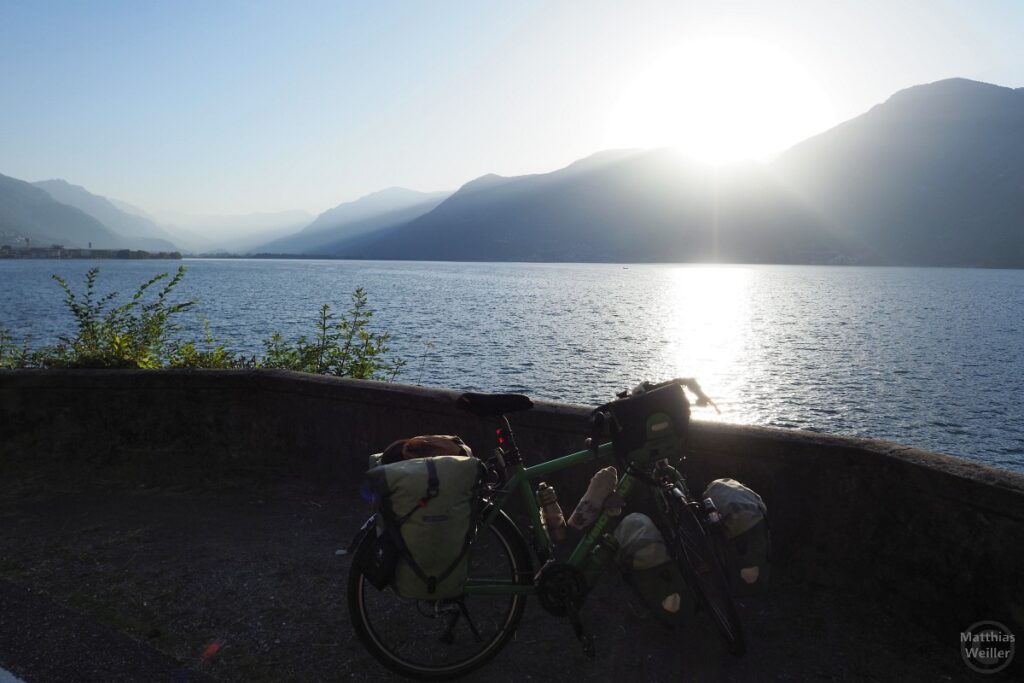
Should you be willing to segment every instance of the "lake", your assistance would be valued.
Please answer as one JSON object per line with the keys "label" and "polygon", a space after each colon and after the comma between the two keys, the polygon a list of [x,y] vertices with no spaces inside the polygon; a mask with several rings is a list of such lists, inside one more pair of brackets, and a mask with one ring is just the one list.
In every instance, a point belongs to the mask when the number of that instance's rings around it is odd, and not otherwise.
{"label": "lake", "polygon": [[[590,404],[604,402],[643,379],[695,376],[723,413],[697,409],[695,418],[881,438],[1024,472],[1024,271],[957,269],[784,266],[716,266],[253,260],[185,260],[188,272],[180,289],[181,298],[194,298],[216,337],[235,350],[254,353],[275,330],[289,337],[311,332],[321,302],[343,310],[354,287],[366,288],[378,327],[393,332],[393,352],[409,362],[398,381],[468,390],[525,392],[536,398]],[[60,274],[79,290],[88,267],[100,266],[99,291],[119,290],[125,298],[146,277],[178,267],[171,261],[4,261],[0,261],[0,323],[19,337],[29,332],[36,343],[50,342],[70,328],[61,293],[49,274]],[[198,333],[202,323],[192,315],[187,323]]]}

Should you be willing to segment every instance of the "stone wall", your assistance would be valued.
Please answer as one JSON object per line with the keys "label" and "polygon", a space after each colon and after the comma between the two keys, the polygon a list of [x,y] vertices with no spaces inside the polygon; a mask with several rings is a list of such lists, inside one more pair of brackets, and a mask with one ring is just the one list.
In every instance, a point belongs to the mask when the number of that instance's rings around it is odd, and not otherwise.
{"label": "stone wall", "polygon": [[[480,454],[493,448],[493,425],[455,410],[455,392],[394,384],[327,378],[277,371],[0,371],[0,475],[54,487],[108,480],[156,485],[221,483],[239,477],[269,480],[294,476],[355,491],[369,453],[381,450],[396,438],[423,433],[458,433]],[[1024,622],[1024,476],[886,442],[695,421],[686,472],[692,484],[728,475],[760,491],[769,507],[778,568],[818,591],[839,584],[846,589],[888,591],[921,606],[922,619],[940,619],[963,627],[980,618]],[[533,410],[513,417],[517,439],[529,463],[582,448],[588,407],[539,402]],[[577,499],[593,470],[552,478],[564,502]]]}

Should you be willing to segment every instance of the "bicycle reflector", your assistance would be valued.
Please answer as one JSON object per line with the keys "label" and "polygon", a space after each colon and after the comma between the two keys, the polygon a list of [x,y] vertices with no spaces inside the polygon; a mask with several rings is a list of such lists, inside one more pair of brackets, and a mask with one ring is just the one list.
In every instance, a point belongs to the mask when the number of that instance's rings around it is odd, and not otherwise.
{"label": "bicycle reflector", "polygon": [[613,444],[617,460],[624,466],[630,463],[645,464],[679,454],[682,448],[690,416],[689,403],[680,384],[671,383],[653,390],[611,402],[606,406],[613,418],[611,430]]}

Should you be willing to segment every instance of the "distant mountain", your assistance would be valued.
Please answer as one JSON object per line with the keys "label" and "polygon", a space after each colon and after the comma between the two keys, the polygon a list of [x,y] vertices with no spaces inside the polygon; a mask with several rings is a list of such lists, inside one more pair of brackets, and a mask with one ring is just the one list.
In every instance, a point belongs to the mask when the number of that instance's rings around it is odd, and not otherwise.
{"label": "distant mountain", "polygon": [[316,217],[302,211],[236,216],[147,215],[137,208],[102,198],[60,180],[40,183],[46,190],[0,175],[0,238],[4,243],[29,237],[39,243],[59,242],[70,246],[123,247],[128,239],[169,240],[195,251],[302,253],[374,259],[800,263],[846,263],[1024,268],[1024,91],[961,79],[951,79],[902,90],[871,110],[791,148],[767,165],[750,163],[719,167],[697,163],[669,150],[614,150],[598,153],[550,173],[511,177],[489,174],[468,182],[449,196],[391,188],[336,207]]}
{"label": "distant mountain", "polygon": [[59,179],[35,182],[32,184],[48,193],[54,200],[77,209],[91,216],[108,228],[121,236],[121,245],[136,249],[155,251],[174,251],[179,248],[174,242],[175,238],[149,218],[137,212],[130,213],[122,209],[109,199],[89,192],[84,188]]}
{"label": "distant mountain", "polygon": [[958,78],[903,90],[870,111],[790,149],[768,166],[749,164],[715,168],[687,160],[668,150],[603,152],[551,173],[508,178],[489,174],[468,183],[433,210],[405,224],[354,237],[331,248],[336,255],[352,258],[466,260],[593,261],[695,261],[1005,266],[1024,267],[1024,89],[1014,90]]}
{"label": "distant mountain", "polygon": [[356,200],[341,204],[320,214],[314,221],[297,233],[257,247],[254,251],[265,253],[316,254],[331,254],[347,239],[377,230],[406,223],[430,211],[448,196],[450,192],[426,193],[395,187],[373,193]]}
{"label": "distant mountain", "polygon": [[850,247],[857,259],[872,263],[1024,267],[1024,89],[1013,89],[962,79],[952,79],[902,90],[864,114],[791,148],[774,163],[775,170],[850,241]]}
{"label": "distant mountain", "polygon": [[718,170],[693,162],[670,150],[600,153],[552,173],[506,178],[489,174],[468,183],[432,211],[405,224],[351,239],[337,246],[335,253],[341,257],[453,260],[606,261],[738,261],[791,263],[832,260],[837,250],[817,227],[820,221],[764,168],[752,163]]}
{"label": "distant mountain", "polygon": [[157,220],[170,232],[189,242],[188,250],[195,252],[211,252],[222,251],[236,253],[254,253],[257,247],[277,238],[292,234],[309,224],[314,217],[310,213],[300,210],[244,214],[210,215],[198,215],[179,212],[160,212],[155,214]]}
{"label": "distant mountain", "polygon": [[33,246],[47,246],[51,244],[61,244],[67,247],[87,247],[91,241],[93,248],[123,248],[127,246],[122,237],[85,212],[57,201],[42,189],[22,180],[0,175],[0,244],[8,244],[12,246],[26,246],[26,239]]}

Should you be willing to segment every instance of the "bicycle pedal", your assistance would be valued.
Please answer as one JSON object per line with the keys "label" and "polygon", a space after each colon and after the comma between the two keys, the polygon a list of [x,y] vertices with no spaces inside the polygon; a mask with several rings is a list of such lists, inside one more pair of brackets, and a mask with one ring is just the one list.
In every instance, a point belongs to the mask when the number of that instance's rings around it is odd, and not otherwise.
{"label": "bicycle pedal", "polygon": [[590,659],[596,659],[596,650],[594,638],[591,634],[580,634],[580,640],[583,652],[586,657]]}

